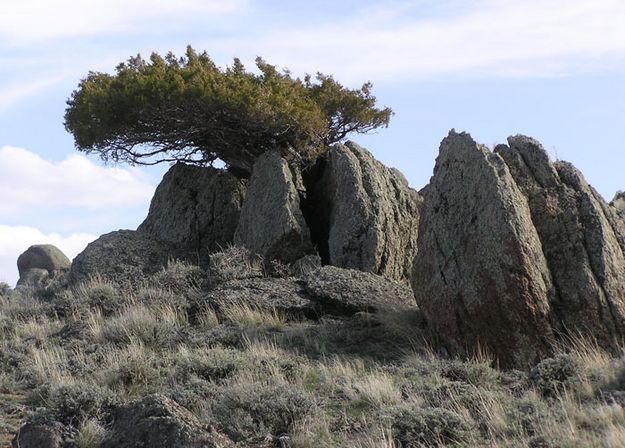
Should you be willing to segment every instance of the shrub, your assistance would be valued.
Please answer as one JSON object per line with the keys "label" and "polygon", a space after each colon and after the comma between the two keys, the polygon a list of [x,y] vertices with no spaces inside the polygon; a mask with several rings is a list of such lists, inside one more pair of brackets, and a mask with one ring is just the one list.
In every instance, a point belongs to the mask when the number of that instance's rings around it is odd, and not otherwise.
{"label": "shrub", "polygon": [[96,276],[91,278],[80,284],[72,290],[72,294],[65,298],[67,307],[81,314],[83,310],[80,308],[95,309],[100,309],[103,315],[108,316],[119,310],[125,301],[123,294],[119,287],[111,282],[100,277]]}
{"label": "shrub", "polygon": [[541,392],[543,396],[553,396],[567,389],[573,389],[581,383],[581,378],[583,367],[579,359],[568,354],[559,354],[552,358],[548,358],[542,361],[534,367],[530,373],[530,379],[536,388]]}
{"label": "shrub", "polygon": [[74,438],[74,442],[78,448],[97,448],[104,437],[106,430],[97,419],[89,419],[80,426],[77,433]]}
{"label": "shrub", "polygon": [[55,419],[65,424],[70,424],[77,425],[92,418],[99,417],[110,410],[118,401],[116,396],[110,390],[91,383],[79,381],[68,381],[49,385],[48,395],[45,401]]}
{"label": "shrub", "polygon": [[269,433],[274,436],[288,433],[293,429],[294,425],[315,412],[316,406],[312,398],[302,390],[290,384],[245,383],[241,382],[228,385],[214,398],[215,402],[212,407],[213,417],[226,434],[236,441],[264,439]]}
{"label": "shrub", "polygon": [[229,280],[250,278],[263,276],[263,264],[261,259],[257,256],[250,253],[248,249],[238,246],[232,246],[222,251],[214,253],[210,256],[208,269],[209,277],[212,283],[224,282]]}
{"label": "shrub", "polygon": [[100,330],[103,340],[119,344],[128,344],[134,341],[139,341],[144,344],[152,346],[172,346],[178,343],[181,335],[180,330],[186,326],[186,316],[171,306],[160,306],[153,309],[142,304],[126,306],[120,310],[118,314],[105,321]]}
{"label": "shrub", "polygon": [[203,284],[206,274],[199,266],[181,261],[175,260],[169,262],[166,267],[155,273],[150,279],[152,284],[161,288],[181,293],[191,289],[199,288]]}
{"label": "shrub", "polygon": [[9,284],[8,284],[4,282],[0,282],[0,298],[4,298],[9,297],[12,290],[12,289]]}
{"label": "shrub", "polygon": [[498,385],[500,374],[497,370],[492,368],[487,363],[470,360],[464,362],[456,360],[442,363],[441,372],[442,376],[451,380],[469,383],[476,386],[481,386],[487,388],[491,388]]}
{"label": "shrub", "polygon": [[432,407],[420,407],[409,403],[395,406],[387,410],[386,417],[390,419],[390,424],[394,440],[403,448],[456,444],[469,442],[473,434],[472,426],[459,415],[447,409]]}
{"label": "shrub", "polygon": [[216,382],[220,381],[229,377],[236,373],[240,368],[246,364],[246,359],[243,353],[237,350],[220,348],[215,348],[205,351],[190,351],[186,349],[181,349],[176,355],[176,362],[177,376],[180,380],[184,381],[192,375],[198,376],[200,378]]}

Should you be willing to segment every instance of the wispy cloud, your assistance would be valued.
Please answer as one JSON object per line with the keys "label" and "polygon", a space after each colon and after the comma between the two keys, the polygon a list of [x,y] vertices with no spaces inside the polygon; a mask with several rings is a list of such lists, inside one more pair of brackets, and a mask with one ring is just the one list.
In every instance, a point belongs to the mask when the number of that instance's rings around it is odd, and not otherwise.
{"label": "wispy cloud", "polygon": [[625,66],[625,3],[621,0],[478,0],[460,8],[456,0],[442,0],[432,12],[431,1],[395,2],[391,8],[378,6],[351,17],[340,17],[333,23],[313,23],[305,27],[299,23],[289,28],[255,36],[253,46],[247,37],[222,42],[223,47],[251,57],[250,49],[297,71],[325,70],[349,79],[365,80],[369,78],[394,80],[417,79],[435,79],[440,76],[454,75],[507,76],[555,76]]}
{"label": "wispy cloud", "polygon": [[61,207],[80,207],[91,210],[119,207],[128,207],[148,202],[154,191],[154,186],[140,170],[135,168],[101,167],[81,155],[71,155],[64,160],[56,163],[49,162],[36,154],[24,149],[5,146],[0,149],[0,217],[35,207],[41,209]]}
{"label": "wispy cloud", "polygon": [[135,31],[153,25],[153,21],[159,19],[172,19],[186,16],[191,17],[195,15],[217,15],[233,13],[243,10],[247,5],[247,0],[231,0],[227,1],[213,0],[97,0],[86,2],[82,0],[22,0],[3,2],[0,18],[0,43],[12,45],[21,45],[38,42],[43,40],[73,37],[85,37],[106,34],[110,35],[120,32]]}
{"label": "wispy cloud", "polygon": [[66,79],[67,75],[61,74],[57,74],[48,77],[26,81],[14,82],[0,86],[0,112],[1,112],[33,95],[34,95],[51,87]]}
{"label": "wispy cloud", "polygon": [[33,227],[25,226],[14,226],[0,225],[0,280],[10,284],[15,285],[19,277],[16,262],[19,255],[32,245],[37,244],[52,244],[56,246],[71,259],[84,249],[88,243],[97,238],[97,235],[85,234],[77,234],[63,235],[56,233],[47,234]]}

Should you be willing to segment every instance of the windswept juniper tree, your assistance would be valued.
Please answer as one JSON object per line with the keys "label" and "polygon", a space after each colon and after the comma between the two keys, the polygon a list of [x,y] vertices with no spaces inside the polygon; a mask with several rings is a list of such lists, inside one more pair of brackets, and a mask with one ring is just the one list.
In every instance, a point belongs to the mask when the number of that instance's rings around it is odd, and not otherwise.
{"label": "windswept juniper tree", "polygon": [[163,58],[154,52],[148,62],[139,55],[119,64],[114,75],[90,72],[68,99],[64,125],[74,136],[77,149],[89,153],[98,153],[103,160],[146,165],[177,161],[207,165],[220,158],[227,166],[248,174],[257,156],[268,150],[277,150],[290,160],[306,163],[315,159],[329,145],[344,139],[349,133],[365,133],[388,124],[392,112],[390,108],[375,108],[376,99],[371,93],[372,83],[366,83],[359,89],[347,89],[330,76],[319,73],[314,77],[294,78],[288,70],[281,72],[260,58],[255,59],[258,73],[248,72],[238,58],[233,65],[223,70],[216,66],[206,52],[199,54],[189,46],[184,57],[178,58],[170,53]]}

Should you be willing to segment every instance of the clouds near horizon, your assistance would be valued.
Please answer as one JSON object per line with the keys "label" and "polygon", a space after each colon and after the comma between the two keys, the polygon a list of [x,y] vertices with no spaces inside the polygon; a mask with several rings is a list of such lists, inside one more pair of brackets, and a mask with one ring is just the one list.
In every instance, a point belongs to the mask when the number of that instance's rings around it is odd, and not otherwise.
{"label": "clouds near horizon", "polygon": [[60,162],[51,162],[28,150],[4,145],[0,150],[0,218],[9,214],[18,213],[20,209],[36,207],[41,210],[67,206],[83,208],[89,210],[104,209],[114,207],[129,207],[149,201],[155,188],[142,171],[136,168],[104,167],[96,164],[82,155],[74,154],[68,156]]}
{"label": "clouds near horizon", "polygon": [[54,244],[72,258],[101,233],[119,228],[121,222],[135,222],[134,226],[144,217],[145,209],[151,198],[155,188],[151,180],[139,169],[100,166],[79,154],[70,155],[58,162],[51,162],[32,152],[22,148],[6,146],[0,149],[0,280],[14,284],[17,279],[16,261],[18,256],[32,244]]}

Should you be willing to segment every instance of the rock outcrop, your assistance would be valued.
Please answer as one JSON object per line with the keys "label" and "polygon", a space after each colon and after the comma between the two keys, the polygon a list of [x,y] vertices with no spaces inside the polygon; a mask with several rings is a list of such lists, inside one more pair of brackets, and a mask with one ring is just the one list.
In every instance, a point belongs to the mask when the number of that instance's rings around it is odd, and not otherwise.
{"label": "rock outcrop", "polygon": [[276,152],[267,152],[259,157],[254,166],[234,237],[235,244],[243,246],[267,260],[274,259],[289,263],[313,252],[309,229],[301,212],[300,196],[297,186],[302,187],[299,173],[295,173],[286,161]]}
{"label": "rock outcrop", "polygon": [[330,266],[323,266],[310,271],[300,277],[277,278],[273,277],[240,279],[227,281],[215,286],[203,299],[203,306],[207,305],[217,311],[231,309],[233,304],[245,304],[254,308],[279,311],[290,317],[303,317],[314,319],[325,315],[342,316],[351,316],[360,312],[399,312],[417,309],[412,290],[407,285],[370,273]]}
{"label": "rock outcrop", "polygon": [[119,283],[134,283],[156,272],[167,265],[169,260],[191,258],[187,254],[170,244],[155,240],[140,232],[129,230],[119,230],[101,236],[86,247],[84,251],[77,255],[73,261],[69,277],[71,283],[76,283],[97,275]]}
{"label": "rock outcrop", "polygon": [[50,279],[52,279],[69,271],[71,266],[71,262],[65,254],[56,247],[52,245],[47,244],[45,245],[34,245],[30,247],[18,257],[17,264],[20,277],[18,282],[18,286],[25,285],[39,285]]}
{"label": "rock outcrop", "polygon": [[464,352],[483,348],[495,355],[502,365],[527,365],[550,352],[553,335],[549,320],[549,295],[552,288],[551,279],[526,199],[500,156],[475,143],[468,134],[452,132],[442,142],[432,178],[428,186],[422,213],[412,284],[417,302],[434,328],[447,339],[454,352]]}
{"label": "rock outcrop", "polygon": [[137,230],[155,240],[173,244],[181,248],[196,252],[201,261],[205,261],[208,254],[232,244],[246,189],[246,181],[238,178],[226,170],[176,163],[165,175],[157,188],[151,203],[148,216]]}
{"label": "rock outcrop", "polygon": [[202,425],[193,414],[173,401],[161,395],[151,395],[130,404],[118,410],[114,416],[114,421],[103,441],[99,444],[99,448],[125,448],[148,447],[188,448],[223,448],[233,446],[232,442],[226,437],[209,428]]}
{"label": "rock outcrop", "polygon": [[613,199],[610,204],[612,206],[621,214],[625,214],[625,192],[619,191],[615,194],[615,195]]}
{"label": "rock outcrop", "polygon": [[538,233],[552,279],[554,291],[550,294],[551,318],[555,330],[562,333],[571,330],[592,338],[604,347],[616,347],[625,335],[625,263],[623,239],[625,235],[615,211],[608,207],[598,193],[588,185],[579,171],[567,162],[551,163],[539,142],[523,135],[508,138],[508,146],[500,145],[495,150],[505,160],[514,178],[528,200],[532,219]]}
{"label": "rock outcrop", "polygon": [[321,314],[350,315],[361,312],[398,311],[416,308],[413,293],[409,287],[401,283],[371,273],[331,266],[325,266],[311,272],[303,277],[304,290],[313,301]]}
{"label": "rock outcrop", "polygon": [[585,336],[595,341],[603,348],[616,349],[625,336],[625,223],[615,207],[608,205],[573,166],[565,162],[551,163],[547,154],[538,141],[522,136],[509,137],[507,145],[498,145],[493,152],[474,142],[468,134],[458,134],[453,131],[443,141],[431,181],[427,188],[412,282],[416,299],[433,327],[444,337],[455,352],[473,351],[482,348],[495,355],[502,365],[527,365],[549,354],[555,341],[568,336]]}
{"label": "rock outcrop", "polygon": [[252,307],[267,310],[275,310],[291,316],[296,316],[314,318],[319,314],[320,310],[306,293],[301,285],[292,278],[257,278],[253,279],[233,280],[219,285],[207,295],[206,299],[218,312],[223,308],[231,308],[231,304],[245,304]]}
{"label": "rock outcrop", "polygon": [[369,152],[349,141],[346,145],[338,144],[330,149],[324,161],[320,178],[309,190],[309,212],[319,241],[315,241],[325,264],[375,273],[396,280],[407,281],[410,277],[413,256],[416,250],[419,217],[420,197],[417,192],[408,187],[407,181],[399,171],[387,168],[375,159]]}

